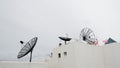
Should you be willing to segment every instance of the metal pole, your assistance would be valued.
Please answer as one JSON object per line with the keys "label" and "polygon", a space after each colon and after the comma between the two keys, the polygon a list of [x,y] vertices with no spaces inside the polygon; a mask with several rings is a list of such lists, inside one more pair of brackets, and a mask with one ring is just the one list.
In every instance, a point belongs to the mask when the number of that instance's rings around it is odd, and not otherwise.
{"label": "metal pole", "polygon": [[29,62],[31,62],[32,58],[32,51],[31,49],[30,58]]}
{"label": "metal pole", "polygon": [[66,46],[66,41],[64,41],[65,43]]}

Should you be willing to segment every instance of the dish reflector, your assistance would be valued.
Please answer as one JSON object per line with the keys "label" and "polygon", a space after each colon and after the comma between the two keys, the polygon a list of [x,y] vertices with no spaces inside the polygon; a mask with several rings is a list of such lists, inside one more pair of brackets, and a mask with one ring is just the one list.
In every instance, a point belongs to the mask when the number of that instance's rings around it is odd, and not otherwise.
{"label": "dish reflector", "polygon": [[31,52],[30,61],[31,63],[32,55],[32,51],[34,47],[36,44],[38,38],[36,37],[32,38],[29,42],[27,42],[24,46],[20,51],[17,56],[17,58],[21,58],[28,54],[30,52]]}
{"label": "dish reflector", "polygon": [[59,37],[59,39],[63,40],[65,43],[66,45],[66,42],[71,40],[73,38],[63,37]]}
{"label": "dish reflector", "polygon": [[89,28],[83,28],[81,31],[80,35],[80,39],[82,39],[82,40],[87,42],[89,44],[94,44],[98,41],[97,40],[93,31]]}

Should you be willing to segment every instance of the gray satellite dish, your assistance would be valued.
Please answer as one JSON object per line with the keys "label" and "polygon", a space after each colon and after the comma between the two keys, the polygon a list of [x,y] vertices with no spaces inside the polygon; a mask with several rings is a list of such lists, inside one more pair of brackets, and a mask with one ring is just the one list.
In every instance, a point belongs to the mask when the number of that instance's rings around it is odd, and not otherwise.
{"label": "gray satellite dish", "polygon": [[[33,49],[36,44],[38,38],[36,37],[32,38],[29,42],[27,42],[24,46],[20,51],[17,56],[18,59],[23,57],[29,53],[30,52],[31,52],[30,57],[30,61],[29,59],[30,63],[32,59],[32,53]],[[22,43],[24,42],[20,41],[21,44],[24,44]]]}
{"label": "gray satellite dish", "polygon": [[66,42],[71,40],[73,38],[63,37],[59,37],[59,39],[63,40],[65,43],[66,45]]}
{"label": "gray satellite dish", "polygon": [[83,28],[81,31],[80,35],[80,39],[82,39],[82,40],[87,42],[89,44],[95,44],[95,43],[97,40],[93,31],[89,28]]}

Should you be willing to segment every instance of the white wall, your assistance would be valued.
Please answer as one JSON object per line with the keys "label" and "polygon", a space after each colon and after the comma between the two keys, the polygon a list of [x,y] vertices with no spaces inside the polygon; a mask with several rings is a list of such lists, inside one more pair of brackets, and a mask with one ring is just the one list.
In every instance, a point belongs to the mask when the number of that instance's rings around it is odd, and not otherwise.
{"label": "white wall", "polygon": [[43,62],[31,62],[33,63],[25,62],[0,62],[0,68],[48,68],[47,64]]}
{"label": "white wall", "polygon": [[[66,44],[68,45],[63,45],[54,49],[53,50],[53,54],[52,58],[47,61],[43,62],[34,62],[30,63],[24,62],[0,62],[0,68],[120,68],[120,45],[119,43],[115,43],[102,46],[94,46],[79,42],[73,42],[75,43]],[[58,58],[58,53],[61,53],[61,58]],[[64,55],[64,52],[67,52],[67,56]]]}
{"label": "white wall", "polygon": [[[48,65],[49,67],[50,68],[120,68],[120,45],[119,43],[115,43],[102,46],[98,46],[90,45],[83,43],[82,44],[79,40],[79,42],[75,42],[67,45],[63,45],[59,47],[54,49],[53,52],[53,56],[51,60],[48,62],[52,63]],[[58,53],[61,53],[62,54],[61,58],[58,58]],[[66,56],[64,56],[63,53],[66,52],[69,54]]]}
{"label": "white wall", "polygon": [[[63,45],[59,47],[54,49],[53,52],[53,56],[50,61],[49,64],[50,62],[49,67],[52,68],[74,68],[75,64],[72,63],[75,61],[75,60],[70,57],[74,57],[75,56],[70,54],[74,54],[74,50],[73,52],[74,48],[74,46],[70,46],[72,47],[68,46],[73,44],[68,44],[70,45]],[[67,56],[63,56],[65,55],[62,53],[66,52],[69,54]],[[58,58],[58,53],[61,53],[61,58]],[[71,63],[71,61],[72,61],[72,62]]]}
{"label": "white wall", "polygon": [[120,68],[120,44],[111,44],[104,47],[104,53],[105,57],[104,55],[105,63],[105,68]]}
{"label": "white wall", "polygon": [[76,60],[76,68],[104,68],[104,64],[103,53],[103,49],[102,51],[103,47],[99,46],[89,45],[87,45],[79,42],[75,44],[77,45],[75,49],[75,54],[76,58],[75,56]]}

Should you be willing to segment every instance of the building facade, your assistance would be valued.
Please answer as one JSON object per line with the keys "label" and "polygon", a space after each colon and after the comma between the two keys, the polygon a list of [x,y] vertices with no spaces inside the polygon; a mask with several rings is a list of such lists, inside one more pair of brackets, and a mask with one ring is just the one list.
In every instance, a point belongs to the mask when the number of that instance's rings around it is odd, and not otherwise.
{"label": "building facade", "polygon": [[79,41],[75,41],[77,42],[70,43],[66,45],[62,45],[54,49],[53,51],[51,60],[49,62],[49,67],[52,68],[120,68],[120,45],[119,43],[115,43],[107,44],[102,46],[98,46],[90,45]]}
{"label": "building facade", "polygon": [[0,68],[120,68],[120,45],[119,43],[115,43],[107,44],[102,46],[98,46],[90,45],[86,43],[84,43],[80,41],[74,41],[76,42],[71,42],[65,45],[61,45],[56,48],[54,48],[51,54],[51,58],[48,60],[44,62],[40,62],[34,63],[35,62],[30,63],[14,62],[0,62]]}

